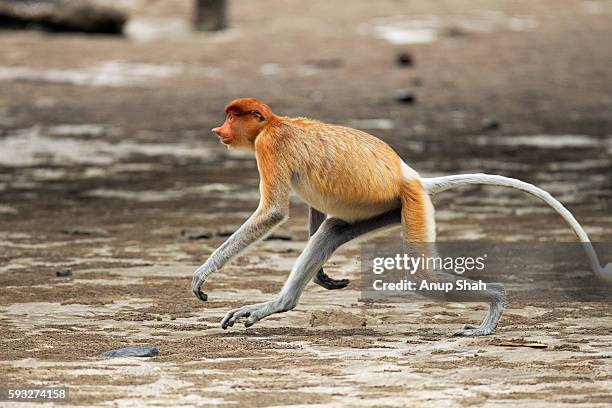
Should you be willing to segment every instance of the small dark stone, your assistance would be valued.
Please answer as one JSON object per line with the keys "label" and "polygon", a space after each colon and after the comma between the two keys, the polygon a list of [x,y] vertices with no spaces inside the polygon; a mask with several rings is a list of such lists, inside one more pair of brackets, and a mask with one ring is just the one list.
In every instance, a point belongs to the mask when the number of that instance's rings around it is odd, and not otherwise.
{"label": "small dark stone", "polygon": [[396,60],[397,65],[403,67],[410,67],[414,65],[414,61],[413,56],[409,53],[406,52],[402,52],[397,55]]}
{"label": "small dark stone", "polygon": [[63,233],[68,235],[83,236],[96,236],[94,235],[105,236],[109,234],[105,230],[96,228],[69,227],[71,228],[66,228],[62,230]]}
{"label": "small dark stone", "polygon": [[410,83],[414,86],[419,87],[423,85],[423,79],[420,77],[414,77],[410,79]]}
{"label": "small dark stone", "polygon": [[64,270],[60,270],[56,271],[56,277],[68,277],[72,276],[72,272],[71,269],[62,269]]}
{"label": "small dark stone", "polygon": [[265,238],[266,241],[271,240],[291,241],[293,240],[293,236],[292,238],[291,236],[279,233],[274,233]]}
{"label": "small dark stone", "polygon": [[297,252],[294,249],[290,248],[277,248],[272,250],[272,252],[279,254],[289,254]]}
{"label": "small dark stone", "polygon": [[498,121],[491,119],[486,118],[482,122],[482,130],[495,130],[500,129],[501,125]]}
{"label": "small dark stone", "polygon": [[220,237],[228,237],[232,235],[235,231],[235,228],[227,227],[220,227],[217,231],[216,235]]}
{"label": "small dark stone", "polygon": [[127,347],[108,351],[102,353],[97,357],[102,358],[130,357],[152,357],[160,355],[159,351],[156,347],[146,346],[135,346],[131,347]]}
{"label": "small dark stone", "polygon": [[396,98],[396,101],[400,103],[409,104],[414,104],[416,101],[416,97],[412,92],[406,91],[399,91]]}
{"label": "small dark stone", "polygon": [[450,27],[445,31],[445,35],[449,37],[457,37],[464,36],[465,34],[464,30],[458,27]]}
{"label": "small dark stone", "polygon": [[201,229],[183,229],[185,230],[181,230],[181,236],[189,240],[193,240],[208,239],[212,237],[213,236],[213,232],[209,230]]}
{"label": "small dark stone", "polygon": [[342,67],[344,63],[342,59],[338,58],[328,58],[324,59],[320,59],[306,60],[305,65],[311,66],[315,68],[324,69],[336,69]]}

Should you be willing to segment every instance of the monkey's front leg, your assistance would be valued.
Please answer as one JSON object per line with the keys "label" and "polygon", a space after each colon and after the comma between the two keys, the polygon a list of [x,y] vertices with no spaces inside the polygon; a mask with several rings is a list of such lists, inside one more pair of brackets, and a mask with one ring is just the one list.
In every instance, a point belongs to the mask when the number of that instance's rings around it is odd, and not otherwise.
{"label": "monkey's front leg", "polygon": [[245,325],[247,327],[272,314],[291,310],[296,306],[301,295],[307,284],[336,249],[345,243],[359,236],[387,226],[396,224],[400,222],[400,210],[398,209],[367,220],[350,224],[341,220],[332,218],[326,219],[317,231],[308,242],[304,250],[297,260],[286,282],[277,298],[271,301],[242,307],[228,312],[221,323],[223,329],[233,325],[239,318],[247,318]]}
{"label": "monkey's front leg", "polygon": [[[314,279],[314,282],[319,285],[328,290],[341,289],[347,286],[349,283],[349,279],[334,279],[328,276],[321,267],[318,271]],[[315,233],[326,218],[326,215],[312,207],[309,207],[309,236],[311,236]]]}
{"label": "monkey's front leg", "polygon": [[192,281],[192,291],[201,301],[207,301],[207,295],[200,290],[201,287],[211,273],[216,271],[222,267],[235,256],[256,241],[263,237],[287,218],[286,212],[282,210],[274,208],[270,208],[262,210],[258,210],[211,255],[206,262],[195,271]]}

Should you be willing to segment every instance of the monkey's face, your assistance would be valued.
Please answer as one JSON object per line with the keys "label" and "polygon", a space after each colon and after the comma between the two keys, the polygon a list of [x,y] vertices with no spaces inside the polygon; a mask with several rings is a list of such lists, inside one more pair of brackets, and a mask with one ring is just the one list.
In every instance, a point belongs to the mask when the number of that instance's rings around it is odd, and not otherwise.
{"label": "monkey's face", "polygon": [[255,139],[265,125],[265,121],[262,115],[257,111],[242,112],[228,111],[225,121],[220,127],[213,128],[212,130],[219,138],[222,143],[228,147],[241,148],[253,148]]}

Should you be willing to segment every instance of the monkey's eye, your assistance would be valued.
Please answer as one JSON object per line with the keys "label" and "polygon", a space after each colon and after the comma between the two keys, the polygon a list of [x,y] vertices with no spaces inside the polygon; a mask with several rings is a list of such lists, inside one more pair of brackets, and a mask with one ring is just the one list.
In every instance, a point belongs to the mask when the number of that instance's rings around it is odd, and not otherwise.
{"label": "monkey's eye", "polygon": [[251,115],[255,117],[257,120],[262,121],[264,120],[263,116],[260,112],[256,111],[250,111]]}

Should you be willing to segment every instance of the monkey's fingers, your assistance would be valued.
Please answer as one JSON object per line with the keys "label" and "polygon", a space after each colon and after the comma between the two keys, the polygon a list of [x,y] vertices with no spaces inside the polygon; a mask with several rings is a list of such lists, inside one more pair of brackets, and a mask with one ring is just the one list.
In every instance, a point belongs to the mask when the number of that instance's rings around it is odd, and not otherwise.
{"label": "monkey's fingers", "polygon": [[341,289],[345,287],[350,283],[349,279],[341,279],[337,280],[330,277],[320,268],[316,277],[314,278],[314,282],[319,285],[326,289],[330,290]]}

